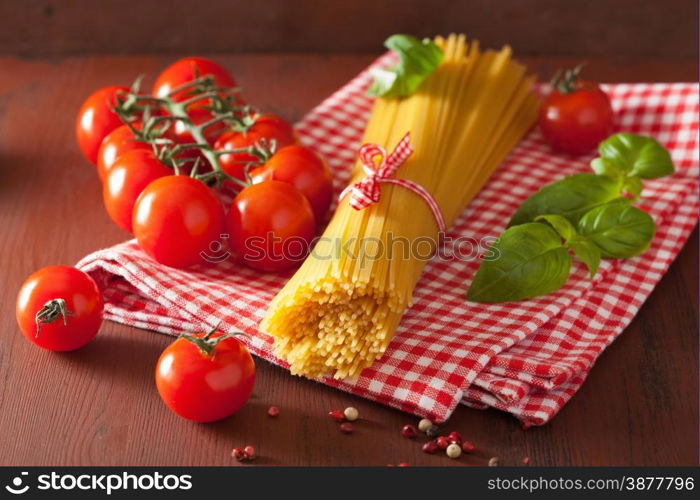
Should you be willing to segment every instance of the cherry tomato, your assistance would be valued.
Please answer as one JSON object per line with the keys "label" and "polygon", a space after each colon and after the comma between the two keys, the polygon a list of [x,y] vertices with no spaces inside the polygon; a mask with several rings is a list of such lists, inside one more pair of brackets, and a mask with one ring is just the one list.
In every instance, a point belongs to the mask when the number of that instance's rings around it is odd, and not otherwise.
{"label": "cherry tomato", "polygon": [[608,95],[596,84],[578,79],[578,69],[566,72],[564,79],[555,83],[555,87],[542,103],[539,115],[539,123],[544,136],[553,149],[572,154],[583,154],[594,150],[600,142],[609,136],[613,131],[614,113]]}
{"label": "cherry tomato", "polygon": [[255,374],[255,364],[247,348],[235,338],[211,332],[205,333],[183,335],[165,349],[157,362],[155,373],[156,385],[161,398],[170,409],[183,418],[198,422],[211,422],[225,418],[235,413],[247,402],[254,386]]}
{"label": "cherry tomato", "polygon": [[290,184],[272,180],[251,185],[243,189],[234,199],[228,215],[228,224],[232,247],[243,260],[252,268],[268,271],[280,271],[301,263],[307,254],[316,229],[316,223],[311,206],[306,198]]}
{"label": "cherry tomato", "polygon": [[172,174],[172,170],[160,161],[151,149],[136,149],[122,154],[117,160],[107,174],[103,187],[103,198],[106,210],[111,219],[121,228],[132,233],[132,212],[137,199],[143,189],[156,179]]}
{"label": "cherry tomato", "polygon": [[76,136],[78,144],[84,156],[93,164],[97,164],[98,151],[103,140],[107,135],[118,127],[122,125],[122,121],[111,108],[117,103],[116,96],[119,91],[129,92],[126,87],[118,86],[109,86],[100,89],[89,96],[82,105],[79,111],[76,122]]}
{"label": "cherry tomato", "polygon": [[170,175],[155,180],[146,187],[138,198],[134,207],[132,222],[133,231],[142,249],[159,263],[176,268],[185,268],[204,261],[201,252],[206,252],[212,243],[219,240],[224,228],[225,217],[223,207],[217,196],[202,182],[187,176]]}
{"label": "cherry tomato", "polygon": [[26,280],[19,291],[16,303],[16,316],[20,329],[28,340],[42,348],[54,351],[70,351],[82,347],[95,337],[102,323],[103,301],[99,288],[90,276],[74,267],[64,266],[49,266],[36,271]]}
{"label": "cherry tomato", "polygon": [[[285,120],[274,114],[263,114],[257,116],[254,123],[245,132],[226,132],[220,136],[214,145],[214,149],[219,151],[244,148],[260,144],[264,141],[271,146],[273,139],[277,150],[295,143],[296,139],[293,129]],[[258,157],[245,152],[230,154],[224,154],[219,157],[221,167],[228,175],[241,180],[245,180],[245,170],[247,163],[260,162]]]}
{"label": "cherry tomato", "polygon": [[279,150],[263,165],[250,173],[254,183],[258,183],[267,180],[276,180],[291,184],[305,196],[309,201],[313,210],[316,220],[319,224],[323,222],[331,202],[333,193],[333,184],[331,175],[324,161],[310,149],[299,145],[290,145]]}
{"label": "cherry tomato", "polygon": [[[159,74],[153,88],[153,95],[157,97],[164,97],[174,89],[193,80],[198,76],[211,75],[218,87],[227,88],[236,86],[236,82],[232,75],[222,66],[211,60],[198,57],[188,57],[176,61]],[[178,101],[184,100],[188,97],[186,92],[179,92],[173,97]]]}
{"label": "cherry tomato", "polygon": [[[125,125],[121,125],[108,134],[102,142],[98,151],[97,162],[97,169],[100,179],[104,180],[108,171],[109,171],[120,156],[128,151],[135,150],[152,150],[151,145],[145,142],[138,141],[129,126]],[[133,126],[140,130],[140,123],[135,123]]]}

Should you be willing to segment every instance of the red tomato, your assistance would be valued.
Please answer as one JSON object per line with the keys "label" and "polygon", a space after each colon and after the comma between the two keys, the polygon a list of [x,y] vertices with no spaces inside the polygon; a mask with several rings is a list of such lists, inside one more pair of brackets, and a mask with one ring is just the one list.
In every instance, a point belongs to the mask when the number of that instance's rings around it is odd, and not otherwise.
{"label": "red tomato", "polygon": [[[296,143],[296,139],[293,129],[285,120],[274,114],[262,114],[257,117],[255,123],[244,132],[227,132],[221,135],[214,145],[214,149],[219,151],[226,150],[244,148],[260,144],[263,139],[270,145],[274,139],[276,150]],[[221,167],[228,175],[241,180],[245,180],[245,168],[248,163],[259,162],[259,158],[251,154],[243,152],[242,153],[228,154],[221,155],[219,159]]]}
{"label": "red tomato", "polygon": [[[193,80],[198,76],[212,75],[217,86],[227,88],[236,86],[236,81],[232,76],[224,67],[213,61],[208,59],[196,57],[188,57],[176,61],[159,74],[153,88],[152,94],[157,97],[164,97],[174,89],[184,84]],[[174,96],[175,100],[180,101],[184,100],[188,97],[185,92],[179,92]]]}
{"label": "red tomato", "polygon": [[[247,402],[254,386],[255,374],[255,365],[252,357],[245,346],[235,338],[211,333],[205,334],[183,335],[165,349],[158,360],[155,373],[156,385],[161,398],[170,409],[183,418],[198,422],[211,422],[225,418],[235,413]],[[192,339],[196,339],[200,345],[195,344]]]}
{"label": "red tomato", "polygon": [[119,91],[129,92],[126,87],[118,86],[109,86],[100,89],[89,96],[82,105],[79,111],[76,122],[76,136],[79,147],[86,158],[93,164],[97,164],[98,151],[103,140],[107,135],[118,127],[122,125],[122,121],[112,109],[117,103],[116,96]]}
{"label": "red tomato", "polygon": [[264,165],[251,172],[251,176],[255,184],[267,180],[276,180],[291,184],[305,196],[309,201],[313,210],[316,220],[319,224],[323,222],[331,202],[333,193],[333,184],[331,175],[324,161],[310,149],[299,145],[291,145],[283,148],[276,152]]}
{"label": "red tomato", "polygon": [[[152,150],[151,145],[145,142],[137,141],[130,127],[126,125],[121,125],[106,136],[102,142],[98,152],[97,161],[97,169],[100,179],[104,180],[108,171],[109,171],[120,156],[128,151],[135,150]],[[140,130],[140,122],[133,125]]]}
{"label": "red tomato", "polygon": [[125,153],[119,157],[107,174],[103,187],[103,198],[106,210],[111,219],[121,228],[132,233],[132,212],[137,199],[141,192],[155,179],[172,174],[172,170],[160,161],[152,150],[136,149]]}
{"label": "red tomato", "polygon": [[250,267],[267,271],[280,271],[301,263],[307,254],[316,229],[316,223],[311,206],[306,198],[290,184],[273,180],[251,185],[243,189],[234,199],[228,215],[228,224],[232,247]]}
{"label": "red tomato", "polygon": [[212,243],[219,240],[224,228],[225,217],[223,207],[217,196],[202,182],[187,176],[170,175],[155,180],[146,187],[138,198],[134,207],[132,221],[133,231],[142,249],[159,263],[176,268],[185,268],[204,261],[201,252],[206,252]]}
{"label": "red tomato", "polygon": [[608,95],[593,83],[577,79],[578,71],[574,70],[561,82],[557,83],[554,89],[544,100],[541,106],[539,116],[539,123],[544,136],[553,149],[572,154],[583,154],[593,150],[606,138],[613,132],[614,113]]}
{"label": "red tomato", "polygon": [[[97,333],[102,322],[103,302],[100,291],[93,279],[85,273],[73,267],[65,266],[49,266],[36,271],[23,284],[19,292],[16,303],[16,316],[20,328],[27,339],[40,347],[54,351],[71,351],[86,345]],[[37,324],[37,313],[40,319]]]}

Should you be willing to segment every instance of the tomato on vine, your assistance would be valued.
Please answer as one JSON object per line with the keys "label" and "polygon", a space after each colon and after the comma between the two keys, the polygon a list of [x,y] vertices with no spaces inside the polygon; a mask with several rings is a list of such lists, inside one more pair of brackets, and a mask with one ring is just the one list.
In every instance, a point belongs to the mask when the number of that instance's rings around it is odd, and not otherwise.
{"label": "tomato on vine", "polygon": [[323,222],[330,206],[333,194],[333,181],[329,170],[326,164],[319,156],[309,149],[300,145],[290,145],[280,149],[271,156],[262,167],[252,170],[251,176],[254,183],[259,183],[268,180],[274,180],[288,183],[292,185],[304,195],[310,203],[316,220],[319,224]]}
{"label": "tomato on vine", "polygon": [[163,351],[157,363],[155,373],[156,385],[160,396],[164,402],[173,412],[186,419],[198,422],[211,422],[225,418],[235,413],[247,402],[253,389],[255,378],[255,365],[253,359],[245,345],[235,338],[233,334],[222,334],[213,329],[207,333],[183,334]]}
{"label": "tomato on vine", "polygon": [[[198,57],[188,57],[179,60],[173,63],[160,73],[155,82],[152,93],[155,97],[165,97],[171,92],[182,85],[195,80],[195,78],[208,75],[212,77],[216,86],[222,88],[227,88],[236,87],[236,82],[232,75],[221,65],[209,59]],[[177,101],[182,101],[188,98],[187,91],[177,92],[173,97]]]}
{"label": "tomato on vine", "polygon": [[597,84],[579,79],[581,65],[574,69],[566,71],[562,77],[557,73],[552,81],[554,87],[549,95],[545,97],[540,109],[539,124],[544,136],[553,149],[572,154],[583,154],[594,150],[598,144],[612,133],[614,126],[614,114],[609,97]]}
{"label": "tomato on vine", "polygon": [[122,125],[121,119],[112,109],[118,102],[118,93],[130,91],[126,87],[118,86],[109,86],[97,90],[84,101],[78,113],[76,124],[76,136],[79,147],[83,154],[92,164],[96,165],[100,146],[105,137],[111,132]]}
{"label": "tomato on vine", "polygon": [[234,199],[227,217],[231,247],[252,268],[267,271],[281,271],[299,264],[306,256],[316,232],[316,223],[312,208],[308,200],[290,184],[273,180],[247,186]]}
{"label": "tomato on vine", "polygon": [[159,263],[176,268],[186,268],[203,261],[202,253],[207,251],[212,243],[218,241],[224,229],[225,217],[223,207],[218,197],[202,181],[183,175],[170,175],[153,180],[140,194],[133,209],[132,224],[134,234],[140,246],[145,252]]}
{"label": "tomato on vine", "polygon": [[92,278],[85,273],[73,267],[65,266],[48,266],[37,271],[27,278],[18,294],[16,304],[16,316],[20,329],[29,341],[42,348],[54,351],[71,351],[84,346],[94,338],[102,324],[103,302],[100,290]]}
{"label": "tomato on vine", "polygon": [[[277,115],[266,113],[249,118],[252,122],[242,131],[231,131],[223,133],[214,144],[215,151],[223,151],[253,147],[257,145],[270,146],[274,143],[277,150],[295,143],[296,139],[293,129],[290,124]],[[239,152],[230,154],[222,154],[219,158],[220,165],[226,174],[240,180],[246,180],[245,170],[250,164],[260,163],[260,157],[247,152]]]}
{"label": "tomato on vine", "polygon": [[172,170],[159,160],[153,150],[149,149],[136,149],[125,153],[120,156],[108,172],[103,184],[103,198],[106,210],[111,219],[121,228],[128,232],[132,233],[132,215],[134,206],[139,195],[150,183],[158,178],[172,174]]}
{"label": "tomato on vine", "polygon": [[[152,150],[152,146],[149,143],[138,140],[130,126],[126,125],[121,125],[108,134],[102,142],[98,152],[97,161],[97,169],[100,179],[104,180],[108,172],[120,156],[129,151],[136,150]],[[142,125],[138,122],[131,125],[138,130]]]}

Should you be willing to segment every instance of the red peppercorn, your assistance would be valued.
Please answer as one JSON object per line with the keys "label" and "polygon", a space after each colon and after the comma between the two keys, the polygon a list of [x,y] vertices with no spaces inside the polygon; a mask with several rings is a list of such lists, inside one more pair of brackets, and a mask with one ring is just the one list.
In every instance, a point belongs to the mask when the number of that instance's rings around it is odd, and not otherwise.
{"label": "red peppercorn", "polygon": [[252,445],[248,445],[244,447],[243,451],[245,455],[245,459],[250,460],[252,460],[256,458],[255,449]]}
{"label": "red peppercorn", "polygon": [[522,459],[522,463],[525,465],[529,465],[530,461],[530,457],[528,456],[527,456]]}
{"label": "red peppercorn", "polygon": [[408,424],[404,425],[401,431],[402,436],[406,438],[411,439],[415,438],[417,435],[417,430],[415,426]]}
{"label": "red peppercorn", "polygon": [[532,426],[531,422],[527,421],[523,421],[521,426],[522,430],[527,430]]}
{"label": "red peppercorn", "polygon": [[464,453],[473,453],[475,449],[475,448],[474,444],[468,441],[464,441],[462,445],[462,449]]}
{"label": "red peppercorn", "polygon": [[454,443],[459,444],[461,445],[462,441],[461,435],[457,432],[456,431],[452,431],[447,437],[450,442],[450,443]]}
{"label": "red peppercorn", "polygon": [[438,451],[438,447],[437,443],[433,440],[434,441],[429,441],[425,443],[422,447],[422,451],[429,454],[432,454]]}
{"label": "red peppercorn", "polygon": [[245,461],[246,457],[244,450],[240,448],[233,448],[232,453],[231,451],[231,456],[240,462]]}
{"label": "red peppercorn", "polygon": [[348,422],[344,422],[340,424],[339,429],[342,433],[349,434],[353,432],[353,425]]}
{"label": "red peppercorn", "polygon": [[406,462],[402,462],[396,465],[399,467],[405,467],[410,466],[410,464]]}
{"label": "red peppercorn", "polygon": [[331,419],[341,422],[345,420],[344,412],[342,410],[338,409],[334,409],[328,412],[328,414]]}
{"label": "red peppercorn", "polygon": [[396,465],[389,463],[385,465],[388,467],[393,467]]}
{"label": "red peppercorn", "polygon": [[448,438],[445,436],[441,436],[437,438],[436,443],[439,449],[444,450],[446,450],[450,443]]}
{"label": "red peppercorn", "polygon": [[267,412],[270,417],[276,417],[279,415],[279,411],[278,407],[274,406],[271,406],[268,410],[268,412]]}

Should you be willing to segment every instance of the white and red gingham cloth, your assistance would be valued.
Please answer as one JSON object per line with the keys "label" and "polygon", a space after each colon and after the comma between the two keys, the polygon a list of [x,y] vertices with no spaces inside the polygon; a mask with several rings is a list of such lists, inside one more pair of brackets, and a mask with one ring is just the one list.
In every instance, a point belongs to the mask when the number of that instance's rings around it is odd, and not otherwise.
{"label": "white and red gingham cloth", "polygon": [[[353,381],[321,380],[326,384],[440,422],[446,420],[459,403],[480,408],[491,406],[510,412],[528,424],[540,425],[552,418],[579,388],[598,356],[624,330],[680,250],[698,220],[698,84],[605,84],[617,112],[619,130],[653,136],[671,151],[678,172],[668,178],[646,182],[641,206],[652,214],[659,228],[650,249],[638,258],[602,262],[598,275],[591,281],[582,263],[575,264],[567,286],[556,292],[533,300],[502,304],[480,304],[465,302],[465,292],[478,266],[478,262],[434,260],[427,265],[414,293],[414,306],[407,311],[385,355]],[[86,256],[78,265],[94,276],[104,289],[107,319],[168,334],[199,330],[223,321],[222,328],[243,330],[251,337],[247,345],[256,355],[286,367],[271,351],[271,338],[256,329],[269,302],[289,276],[256,272],[232,260],[181,271],[159,265],[144,254],[132,240]],[[589,171],[590,156],[572,157],[550,152],[536,128],[521,142],[455,224],[450,233],[477,238],[499,235],[520,203],[542,186],[571,173]],[[371,100],[363,94],[370,78],[366,70],[306,115],[296,126],[301,142],[326,157],[340,191],[347,181],[371,107]],[[386,64],[386,55],[373,64]]]}

